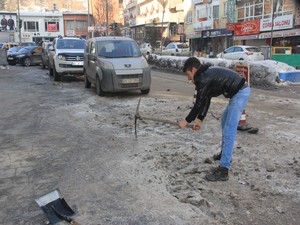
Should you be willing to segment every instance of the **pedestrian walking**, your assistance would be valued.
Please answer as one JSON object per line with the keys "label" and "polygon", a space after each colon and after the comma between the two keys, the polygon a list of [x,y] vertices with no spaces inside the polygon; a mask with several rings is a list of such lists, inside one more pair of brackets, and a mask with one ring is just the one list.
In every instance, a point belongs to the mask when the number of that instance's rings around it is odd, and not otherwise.
{"label": "pedestrian walking", "polygon": [[3,18],[1,20],[1,25],[2,31],[6,31],[7,29],[7,18],[6,20],[5,15],[3,15]]}
{"label": "pedestrian walking", "polygon": [[191,57],[186,60],[183,69],[183,71],[186,75],[188,79],[194,83],[197,91],[196,100],[192,109],[185,119],[180,121],[178,125],[181,129],[187,127],[187,124],[194,121],[193,130],[200,130],[200,127],[208,111],[212,97],[216,97],[222,95],[226,98],[229,98],[229,102],[224,111],[221,118],[222,138],[222,143],[220,157],[219,156],[220,164],[217,168],[215,168],[205,176],[208,181],[225,181],[229,179],[228,171],[231,165],[231,160],[234,148],[234,143],[236,135],[238,123],[240,119],[243,110],[246,106],[250,96],[251,92],[250,88],[244,78],[234,71],[226,68],[216,67],[212,67],[206,64],[201,64],[199,60],[195,57]]}

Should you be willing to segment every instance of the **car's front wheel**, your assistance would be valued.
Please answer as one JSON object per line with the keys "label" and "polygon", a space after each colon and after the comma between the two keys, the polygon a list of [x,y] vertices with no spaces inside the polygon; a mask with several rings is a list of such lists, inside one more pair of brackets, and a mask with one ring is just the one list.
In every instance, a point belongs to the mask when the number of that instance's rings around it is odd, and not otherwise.
{"label": "car's front wheel", "polygon": [[52,76],[53,76],[53,70],[50,65],[48,66],[49,70],[49,75]]}
{"label": "car's front wheel", "polygon": [[84,71],[84,82],[85,88],[90,88],[91,86],[91,82],[89,82],[86,71]]}
{"label": "car's front wheel", "polygon": [[54,66],[53,71],[54,81],[60,81],[61,79],[61,75],[57,73],[56,69],[55,68]]}
{"label": "car's front wheel", "polygon": [[96,92],[98,96],[104,96],[105,95],[104,91],[103,91],[101,86],[101,82],[98,76],[96,78]]}
{"label": "car's front wheel", "polygon": [[31,61],[29,57],[28,57],[24,59],[23,64],[24,66],[29,67],[31,65]]}
{"label": "car's front wheel", "polygon": [[145,90],[141,90],[141,93],[144,94],[149,94],[150,90],[151,89],[147,89]]}

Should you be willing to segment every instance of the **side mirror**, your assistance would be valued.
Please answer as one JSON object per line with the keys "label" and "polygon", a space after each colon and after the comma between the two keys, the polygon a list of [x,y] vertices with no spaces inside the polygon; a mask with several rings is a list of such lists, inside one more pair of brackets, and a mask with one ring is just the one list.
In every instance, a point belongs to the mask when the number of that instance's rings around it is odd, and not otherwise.
{"label": "side mirror", "polygon": [[95,55],[91,54],[89,54],[88,57],[89,60],[95,61],[95,57],[96,59]]}

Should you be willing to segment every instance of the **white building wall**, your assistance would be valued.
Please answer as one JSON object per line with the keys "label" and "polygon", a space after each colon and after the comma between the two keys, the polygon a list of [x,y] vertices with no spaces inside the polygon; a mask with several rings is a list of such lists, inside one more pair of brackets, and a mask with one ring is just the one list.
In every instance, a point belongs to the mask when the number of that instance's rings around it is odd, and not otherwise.
{"label": "white building wall", "polygon": [[[21,34],[23,33],[24,35],[27,34],[32,36],[32,38],[42,38],[42,40],[45,40],[52,39],[60,35],[64,37],[64,26],[63,17],[62,13],[52,12],[44,12],[38,13],[26,12],[22,12],[20,13],[20,17],[22,20],[22,25]],[[48,30],[45,26],[45,21],[57,21],[59,24],[59,30],[56,32],[52,32]],[[24,22],[37,22],[38,24],[38,29],[34,30],[25,30]]]}

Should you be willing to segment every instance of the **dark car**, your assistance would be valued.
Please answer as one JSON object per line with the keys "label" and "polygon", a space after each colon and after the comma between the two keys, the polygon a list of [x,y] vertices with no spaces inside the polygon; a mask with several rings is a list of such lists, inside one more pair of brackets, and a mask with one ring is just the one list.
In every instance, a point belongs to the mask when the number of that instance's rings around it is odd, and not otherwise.
{"label": "dark car", "polygon": [[35,65],[40,65],[42,62],[41,54],[42,52],[42,47],[40,46],[28,46],[19,50],[20,55],[19,53],[16,57],[18,65],[19,64],[21,64],[28,67],[28,66]]}
{"label": "dark car", "polygon": [[21,45],[21,46],[25,47],[23,46],[36,46],[38,45],[34,42],[22,42]]}
{"label": "dark car", "polygon": [[17,61],[16,56],[21,53],[18,52],[24,47],[19,46],[18,47],[14,47],[10,48],[7,52],[7,61],[9,65],[16,65]]}
{"label": "dark car", "polygon": [[42,68],[49,67],[49,47],[52,46],[52,42],[44,42],[42,45],[42,56],[41,54],[42,60]]}

